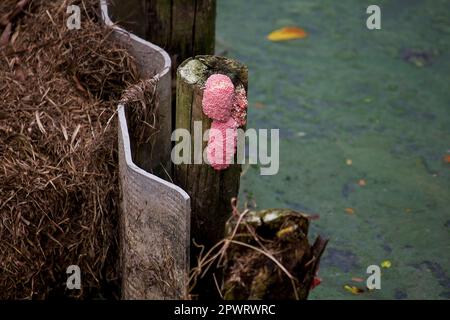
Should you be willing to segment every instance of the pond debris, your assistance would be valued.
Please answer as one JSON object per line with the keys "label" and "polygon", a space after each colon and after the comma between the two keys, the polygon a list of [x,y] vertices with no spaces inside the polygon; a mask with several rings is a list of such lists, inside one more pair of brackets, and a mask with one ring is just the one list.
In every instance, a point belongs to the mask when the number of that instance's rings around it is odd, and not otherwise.
{"label": "pond debris", "polygon": [[387,260],[386,260],[382,262],[381,265],[382,268],[390,268],[392,265],[391,261]]}
{"label": "pond debris", "polygon": [[261,102],[255,102],[253,106],[257,109],[261,109],[265,108],[265,105]]}
{"label": "pond debris", "polygon": [[353,208],[347,207],[349,208],[345,208],[345,212],[350,215],[352,215],[356,212],[355,211]]}
{"label": "pond debris", "polygon": [[425,50],[421,50],[406,48],[401,51],[401,58],[405,61],[415,66],[420,68],[429,66],[433,63],[434,53],[430,51]]}
{"label": "pond debris", "polygon": [[285,27],[272,31],[267,37],[268,40],[276,42],[277,41],[283,41],[306,38],[308,36],[307,32],[303,29],[295,26],[287,26],[289,27]]}
{"label": "pond debris", "polygon": [[322,278],[321,278],[318,276],[319,268],[318,269],[315,276],[314,275],[313,281],[311,285],[310,290],[312,290],[316,288],[316,287],[322,283]]}
{"label": "pond debris", "polygon": [[355,282],[362,283],[360,282],[364,282],[364,279],[360,277],[352,277],[351,280]]}
{"label": "pond debris", "polygon": [[450,155],[445,155],[443,158],[443,162],[447,164],[450,164]]}
{"label": "pond debris", "polygon": [[350,292],[355,295],[358,295],[363,293],[367,291],[366,290],[362,288],[356,287],[357,286],[344,285],[344,289]]}
{"label": "pond debris", "polygon": [[320,258],[324,251],[328,241],[318,236],[312,246],[308,241],[308,231],[310,219],[304,214],[288,209],[268,209],[260,211],[244,210],[241,214],[236,207],[236,199],[232,199],[233,214],[227,224],[227,236],[207,252],[202,252],[198,258],[198,265],[191,270],[190,285],[193,289],[198,279],[202,277],[210,270],[215,274],[221,274],[221,278],[215,278],[216,286],[222,297],[227,300],[284,299],[306,299],[310,290],[320,283],[321,279],[317,276]]}

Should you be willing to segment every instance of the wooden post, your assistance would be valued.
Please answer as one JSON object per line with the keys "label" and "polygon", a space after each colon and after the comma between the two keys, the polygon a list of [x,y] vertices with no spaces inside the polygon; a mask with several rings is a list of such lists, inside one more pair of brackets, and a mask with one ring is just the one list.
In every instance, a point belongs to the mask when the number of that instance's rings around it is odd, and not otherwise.
{"label": "wooden post", "polygon": [[[210,55],[214,54],[215,44],[215,32],[216,0],[129,0],[125,1],[115,1],[111,7],[111,11],[113,20],[118,21],[123,27],[167,51],[171,57],[172,63],[172,78],[174,83],[176,78],[176,71],[180,63],[190,57],[198,55]],[[173,86],[173,92],[175,95],[175,87]]]}
{"label": "wooden post", "polygon": [[[117,22],[127,30],[143,38],[167,51],[171,59],[172,64],[171,69],[172,83],[171,87],[172,109],[170,121],[171,126],[175,127],[175,104],[176,90],[175,86],[177,69],[180,63],[189,58],[198,55],[214,55],[215,43],[215,32],[216,0],[128,0],[126,1],[113,1],[110,10],[113,21]],[[147,148],[139,148],[139,152],[145,159]],[[172,175],[172,168],[164,167],[168,173]],[[167,178],[165,173],[160,176]],[[163,157],[170,156],[164,153]],[[163,110],[167,114],[171,114]]]}
{"label": "wooden post", "polygon": [[172,58],[172,69],[175,74],[179,64],[188,58],[197,55],[209,55],[214,54],[215,42],[215,28],[216,0],[145,0],[145,9],[147,13],[147,24],[146,39],[166,50]]}
{"label": "wooden post", "polygon": [[[232,164],[228,169],[217,171],[208,164],[186,164],[176,165],[174,169],[174,182],[188,193],[191,198],[191,237],[197,244],[205,246],[206,251],[224,237],[225,224],[231,213],[231,198],[238,196],[241,168],[240,164]],[[219,73],[229,76],[236,89],[243,86],[247,92],[248,76],[247,67],[236,61],[222,57],[208,56],[197,56],[184,61],[178,69],[177,78],[176,123],[176,129],[187,129],[191,134],[192,139],[191,154],[191,159],[194,159],[194,121],[202,121],[202,135],[211,125],[211,120],[202,112],[202,102],[204,86],[207,79],[211,74]],[[191,266],[195,266],[197,262],[197,256],[200,250],[191,242]],[[216,292],[213,282],[208,288]],[[203,151],[207,145],[207,141],[201,145]]]}
{"label": "wooden post", "polygon": [[[180,64],[188,58],[198,55],[213,55],[215,48],[215,32],[216,0],[140,0],[145,2],[146,22],[147,28],[145,34],[145,39],[161,47],[169,53],[172,63],[172,108],[175,109],[175,104],[176,90],[175,86],[177,69]],[[172,123],[176,120],[173,116]]]}
{"label": "wooden post", "polygon": [[108,1],[108,6],[110,17],[114,22],[119,24],[123,28],[128,31],[144,39],[146,37],[147,25],[147,17],[145,13],[146,5],[146,0],[127,0],[125,1],[115,0],[113,1]]}
{"label": "wooden post", "polygon": [[126,1],[114,1],[111,7],[111,12],[113,20],[118,22],[126,29],[161,47],[169,53],[172,59],[172,66],[174,77],[179,64],[188,58],[198,55],[210,55],[214,54],[215,44],[215,32],[216,0],[128,0]]}

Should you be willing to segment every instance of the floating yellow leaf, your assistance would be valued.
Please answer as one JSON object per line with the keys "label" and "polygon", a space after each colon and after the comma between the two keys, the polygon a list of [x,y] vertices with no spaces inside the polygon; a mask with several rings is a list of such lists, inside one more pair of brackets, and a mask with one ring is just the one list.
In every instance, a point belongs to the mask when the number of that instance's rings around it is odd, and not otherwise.
{"label": "floating yellow leaf", "polygon": [[350,166],[352,165],[352,160],[351,159],[347,159],[346,162],[347,165]]}
{"label": "floating yellow leaf", "polygon": [[271,41],[283,41],[297,39],[301,39],[307,37],[307,33],[304,29],[292,26],[290,27],[286,27],[279,29],[275,30],[268,35],[267,39]]}
{"label": "floating yellow leaf", "polygon": [[360,179],[358,182],[359,186],[366,186],[366,181],[364,179]]}
{"label": "floating yellow leaf", "polygon": [[354,214],[354,209],[352,208],[345,208],[345,212],[348,214]]}
{"label": "floating yellow leaf", "polygon": [[352,293],[353,294],[357,295],[363,293],[364,291],[363,289],[353,286],[345,285],[344,288],[345,289]]}
{"label": "floating yellow leaf", "polygon": [[381,263],[381,267],[386,268],[390,268],[391,266],[391,262],[388,260],[386,260]]}

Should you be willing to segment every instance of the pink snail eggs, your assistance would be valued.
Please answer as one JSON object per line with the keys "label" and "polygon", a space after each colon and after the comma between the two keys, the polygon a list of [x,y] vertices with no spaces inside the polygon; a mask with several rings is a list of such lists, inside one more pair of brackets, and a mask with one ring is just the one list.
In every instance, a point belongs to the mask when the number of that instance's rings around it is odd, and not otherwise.
{"label": "pink snail eggs", "polygon": [[203,95],[202,106],[204,114],[213,120],[222,121],[227,121],[231,117],[231,113],[234,101],[234,92],[235,88],[231,80],[228,76],[220,74],[213,74],[207,79]]}

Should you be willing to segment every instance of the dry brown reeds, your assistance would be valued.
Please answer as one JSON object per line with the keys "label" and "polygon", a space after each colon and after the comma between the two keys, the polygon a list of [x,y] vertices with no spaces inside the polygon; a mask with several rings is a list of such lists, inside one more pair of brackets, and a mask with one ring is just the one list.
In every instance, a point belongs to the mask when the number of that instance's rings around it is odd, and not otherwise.
{"label": "dry brown reeds", "polygon": [[[28,1],[8,0],[0,2],[0,31],[3,45],[0,52],[0,299],[40,299],[56,297],[99,298],[117,298],[119,293],[118,252],[118,215],[119,199],[117,163],[117,132],[115,114],[118,99],[126,86],[137,81],[136,68],[130,55],[109,39],[111,30],[103,27],[98,15],[98,0],[62,1],[34,0]],[[66,269],[69,265],[79,265],[82,272],[82,291],[67,291],[65,283],[67,278]],[[82,29],[70,31],[66,26],[68,4],[81,7]]]}

